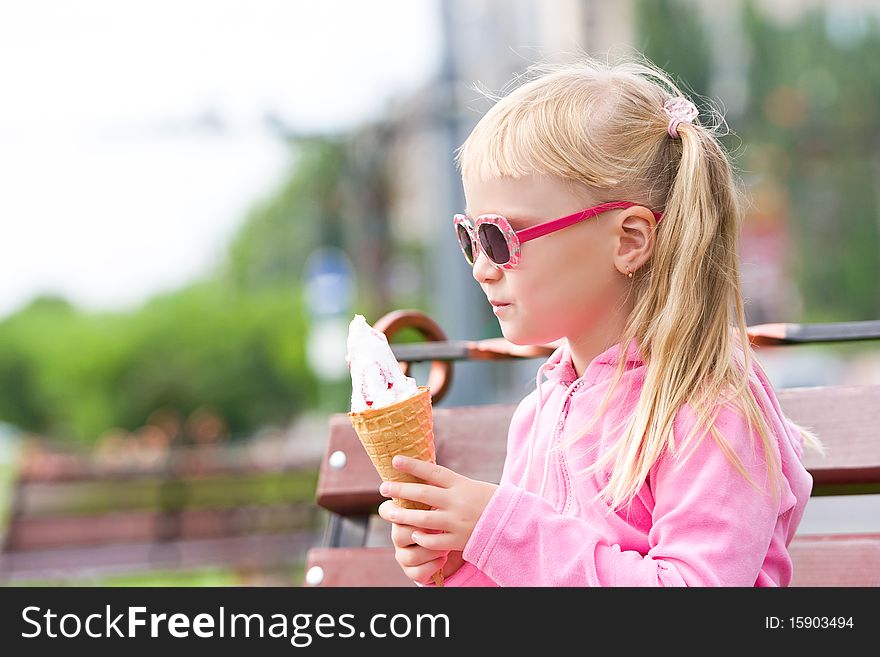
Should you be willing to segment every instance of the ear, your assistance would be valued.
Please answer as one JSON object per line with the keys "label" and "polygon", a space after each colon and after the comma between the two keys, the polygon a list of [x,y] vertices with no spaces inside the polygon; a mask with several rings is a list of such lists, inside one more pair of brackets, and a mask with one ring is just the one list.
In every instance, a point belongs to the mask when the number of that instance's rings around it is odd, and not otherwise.
{"label": "ear", "polygon": [[644,206],[634,206],[620,211],[612,223],[616,243],[613,257],[615,267],[623,274],[627,274],[627,267],[630,272],[635,272],[646,262],[650,259],[653,251],[657,223],[652,212]]}

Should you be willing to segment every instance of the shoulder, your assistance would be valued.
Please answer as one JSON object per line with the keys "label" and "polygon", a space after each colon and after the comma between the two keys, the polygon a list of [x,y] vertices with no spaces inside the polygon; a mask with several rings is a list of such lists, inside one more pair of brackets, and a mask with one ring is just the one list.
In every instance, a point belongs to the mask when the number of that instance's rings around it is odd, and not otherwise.
{"label": "shoulder", "polygon": [[531,432],[536,416],[544,417],[544,409],[548,408],[548,403],[554,392],[554,384],[550,381],[544,381],[541,385],[539,397],[538,389],[534,389],[518,402],[511,416],[509,427],[509,439],[513,442],[524,440]]}
{"label": "shoulder", "polygon": [[[534,389],[517,403],[511,418],[511,426],[517,425],[526,422],[531,422],[537,410],[538,394],[538,390]],[[545,387],[543,397],[545,402],[548,394]]]}
{"label": "shoulder", "polygon": [[[722,403],[710,408],[706,417],[688,402],[679,407],[673,423],[672,442],[660,457],[652,470],[657,471],[683,471],[700,478],[708,476],[722,479],[735,474],[740,477],[744,471],[750,478],[758,476],[758,481],[763,481],[767,466],[764,444],[757,425],[750,421],[745,411],[731,403]],[[772,424],[765,419],[774,460],[778,461],[779,455],[778,440]]]}

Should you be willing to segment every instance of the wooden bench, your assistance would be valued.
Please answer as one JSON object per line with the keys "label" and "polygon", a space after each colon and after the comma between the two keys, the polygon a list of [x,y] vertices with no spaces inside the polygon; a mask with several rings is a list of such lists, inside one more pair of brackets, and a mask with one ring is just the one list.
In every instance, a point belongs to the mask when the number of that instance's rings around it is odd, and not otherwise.
{"label": "wooden bench", "polygon": [[311,500],[317,475],[315,459],[256,459],[246,446],[174,447],[158,462],[142,465],[131,462],[103,463],[84,455],[48,453],[21,468],[15,479],[8,527],[0,538],[0,585],[30,580],[72,582],[159,570],[174,571],[222,567],[256,574],[273,568],[290,571],[303,563],[307,550],[321,540],[321,513]]}
{"label": "wooden bench", "polygon": [[[330,416],[328,446],[320,468],[316,503],[332,513],[322,545],[309,551],[305,579],[309,586],[414,586],[395,561],[388,523],[376,515],[377,506],[385,499],[377,492],[380,480],[361,445],[345,413]],[[813,497],[880,493],[880,385],[807,387],[776,390],[783,410],[795,422],[811,427],[823,441],[828,451],[825,459],[808,449],[804,461],[814,478]],[[469,477],[498,483],[502,471],[509,423],[516,405],[491,405],[433,409],[437,462]],[[880,586],[880,532],[876,533],[797,535],[789,548],[794,567],[792,586]],[[432,360],[431,390],[446,391],[452,361],[471,358],[496,359],[548,356],[557,345],[522,348],[500,339],[477,342],[448,342],[434,322],[415,311],[397,311],[374,323],[390,337],[403,327],[414,326],[433,342],[392,346],[396,356],[405,363]],[[766,346],[880,338],[880,322],[857,322],[849,323],[801,325],[785,324],[750,326],[749,338],[756,347]]]}

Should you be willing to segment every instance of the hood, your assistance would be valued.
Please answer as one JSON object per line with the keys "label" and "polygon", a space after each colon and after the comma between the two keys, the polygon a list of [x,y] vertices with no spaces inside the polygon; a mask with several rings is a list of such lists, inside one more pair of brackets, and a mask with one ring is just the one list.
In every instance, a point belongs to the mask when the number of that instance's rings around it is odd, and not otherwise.
{"label": "hood", "polygon": [[[540,369],[548,379],[564,386],[571,386],[578,378],[573,362],[571,352],[567,342],[557,348]],[[591,383],[596,381],[606,366],[615,367],[619,360],[622,349],[622,343],[618,342],[595,357],[587,367],[583,375],[584,379]],[[628,346],[625,355],[627,362],[637,365],[643,364],[643,360],[639,351],[635,337]]]}
{"label": "hood", "polygon": [[[527,460],[520,486],[523,486],[531,464],[536,431],[544,400],[542,381],[544,375],[556,386],[565,387],[564,400],[573,386],[582,380],[586,385],[591,385],[611,373],[619,361],[623,348],[622,342],[617,343],[599,354],[589,363],[582,376],[578,377],[572,358],[570,347],[567,341],[553,352],[546,362],[539,367],[536,378],[537,403],[528,443]],[[637,366],[644,362],[639,351],[637,341],[634,337],[627,347],[624,355],[628,363]],[[542,495],[546,482],[550,459],[547,453],[544,460],[544,470],[540,491]],[[566,404],[562,402],[553,426],[557,424]]]}

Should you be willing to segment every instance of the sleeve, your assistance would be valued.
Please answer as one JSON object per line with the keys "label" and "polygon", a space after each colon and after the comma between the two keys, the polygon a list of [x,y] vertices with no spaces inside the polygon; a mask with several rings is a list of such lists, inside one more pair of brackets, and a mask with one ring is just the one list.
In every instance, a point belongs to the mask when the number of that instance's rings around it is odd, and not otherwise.
{"label": "sleeve", "polygon": [[[511,457],[516,446],[512,442],[515,436],[524,434],[524,427],[530,427],[535,405],[534,401],[535,393],[528,395],[519,403],[512,416],[508,432],[506,456],[500,481],[500,485],[509,484],[513,475],[511,467]],[[444,587],[495,587],[500,586],[494,579],[468,559],[466,550],[463,554],[465,562],[459,569],[444,581]],[[419,586],[436,586],[432,581],[425,585],[416,583]],[[532,415],[528,414],[531,409]]]}
{"label": "sleeve", "polygon": [[[462,555],[501,586],[754,586],[774,532],[779,506],[765,489],[766,473],[759,436],[755,431],[753,446],[745,418],[723,406],[714,423],[740,459],[756,486],[746,481],[725,456],[709,432],[692,437],[699,445],[688,444],[688,458],[679,463],[664,455],[655,463],[648,480],[654,500],[647,554],[622,549],[581,518],[559,514],[545,499],[509,483],[502,484],[491,498]],[[686,412],[676,417],[676,444],[689,433],[695,416]]]}
{"label": "sleeve", "polygon": [[[471,563],[465,561],[462,566],[451,575],[444,580],[444,587],[497,587],[498,585],[487,575]],[[437,587],[432,580],[426,584],[415,583],[420,587]]]}

